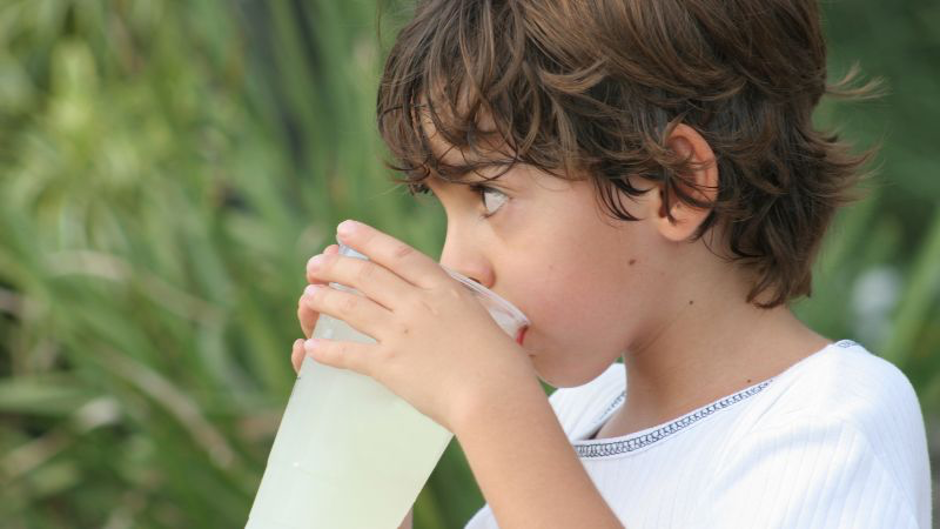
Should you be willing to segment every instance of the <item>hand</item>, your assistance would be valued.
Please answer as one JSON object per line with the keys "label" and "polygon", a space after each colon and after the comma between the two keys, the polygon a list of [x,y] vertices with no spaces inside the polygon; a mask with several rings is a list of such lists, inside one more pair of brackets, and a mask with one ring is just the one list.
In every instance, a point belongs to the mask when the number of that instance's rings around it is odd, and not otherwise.
{"label": "hand", "polygon": [[337,368],[348,369],[373,378],[450,431],[455,432],[462,415],[489,402],[503,405],[519,384],[534,384],[536,375],[527,353],[499,327],[473,293],[454,279],[434,260],[392,237],[364,224],[355,223],[351,233],[341,232],[349,221],[337,229],[341,242],[369,257],[369,261],[327,253],[308,262],[308,275],[320,283],[335,282],[358,290],[362,296],[323,286],[304,300],[312,310],[341,319],[358,331],[377,340],[374,344],[329,340],[311,340],[305,343],[306,350],[317,361]]}
{"label": "hand", "polygon": [[[305,302],[305,297],[302,293],[298,301],[298,305],[297,316],[305,338],[310,338],[313,331],[319,318],[319,313],[312,309],[310,305]],[[292,349],[291,361],[295,372],[299,372],[305,355],[303,345],[305,339],[297,339],[294,343]],[[339,253],[339,246],[335,244],[331,244],[322,252],[326,255],[332,255]],[[327,283],[318,280],[307,273],[307,283],[323,285]]]}

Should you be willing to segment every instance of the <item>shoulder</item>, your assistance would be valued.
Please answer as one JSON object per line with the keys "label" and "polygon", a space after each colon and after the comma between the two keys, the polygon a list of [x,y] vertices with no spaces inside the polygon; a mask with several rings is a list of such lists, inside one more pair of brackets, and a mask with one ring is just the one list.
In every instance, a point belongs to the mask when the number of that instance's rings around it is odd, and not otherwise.
{"label": "shoulder", "polygon": [[842,340],[807,358],[780,375],[773,382],[774,389],[768,393],[767,413],[758,426],[772,426],[776,424],[790,424],[794,418],[811,416],[848,424],[867,436],[884,437],[887,427],[899,434],[912,434],[923,430],[923,421],[917,395],[909,379],[892,363],[870,352],[858,343],[848,340]]}
{"label": "shoulder", "polygon": [[893,364],[871,353],[855,342],[843,340],[805,359],[775,378],[729,435],[714,468],[714,485],[719,489],[738,492],[728,497],[747,497],[757,510],[773,508],[777,492],[766,498],[755,498],[750,491],[774,478],[778,492],[786,491],[801,498],[796,504],[817,508],[820,512],[853,511],[852,505],[866,504],[890,518],[898,516],[899,527],[907,527],[915,519],[922,520],[930,510],[930,474],[925,427],[916,393],[907,377]]}

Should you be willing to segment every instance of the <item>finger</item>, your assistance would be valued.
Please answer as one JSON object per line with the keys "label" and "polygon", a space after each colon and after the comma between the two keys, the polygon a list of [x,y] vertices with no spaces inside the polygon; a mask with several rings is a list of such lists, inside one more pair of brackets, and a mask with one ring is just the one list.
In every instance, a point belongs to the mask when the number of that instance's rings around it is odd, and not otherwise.
{"label": "finger", "polygon": [[[310,261],[309,259],[305,269],[307,282],[311,284],[326,284],[326,281],[323,281],[312,275],[309,266]],[[333,244],[326,247],[322,253],[322,255],[335,255],[339,254],[339,245]]]}
{"label": "finger", "polygon": [[354,342],[317,339],[304,341],[304,349],[307,355],[312,356],[315,361],[332,367],[351,370],[367,376],[371,376],[371,360],[376,359],[376,345]]}
{"label": "finger", "polygon": [[304,302],[313,310],[321,314],[326,314],[342,320],[355,330],[376,340],[383,322],[388,322],[392,315],[390,311],[364,296],[335,289],[329,286],[309,285],[305,291]]}
{"label": "finger", "polygon": [[[303,303],[303,294],[299,297],[298,304],[298,310],[297,315],[303,334],[305,338],[310,338],[313,331],[319,318],[319,314],[311,309],[307,304]],[[335,244],[327,246],[323,253],[329,255],[333,255],[339,253],[339,246]],[[315,279],[314,284],[325,284],[327,283]]]}
{"label": "finger", "polygon": [[390,311],[404,299],[409,299],[416,287],[378,263],[357,258],[338,255],[321,255],[311,259],[308,263],[308,276],[317,278],[321,284],[325,282],[335,282],[356,289],[367,297]]}
{"label": "finger", "polygon": [[319,318],[320,314],[313,309],[310,305],[305,302],[305,296],[303,293],[298,301],[298,306],[297,315],[303,334],[305,338],[310,338]]}
{"label": "finger", "polygon": [[403,242],[370,226],[350,220],[346,220],[338,226],[338,239],[348,246],[369,257],[371,261],[377,263],[416,286],[430,288],[453,281],[440,265],[433,259]]}
{"label": "finger", "polygon": [[297,339],[293,344],[291,356],[291,360],[294,370],[298,374],[305,355],[304,344],[304,339]]}

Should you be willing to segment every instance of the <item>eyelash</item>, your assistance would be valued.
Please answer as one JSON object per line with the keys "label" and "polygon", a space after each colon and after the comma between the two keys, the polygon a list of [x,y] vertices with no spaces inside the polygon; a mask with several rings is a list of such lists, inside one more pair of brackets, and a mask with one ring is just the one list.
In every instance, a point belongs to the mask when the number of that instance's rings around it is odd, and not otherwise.
{"label": "eyelash", "polygon": [[[468,188],[477,194],[484,206],[486,207],[484,195],[487,191],[491,191],[506,195],[500,190],[496,188],[484,185],[476,184],[468,184]],[[421,183],[413,185],[413,194],[426,194],[430,193],[430,188],[424,184]],[[503,205],[502,205],[492,213],[484,213],[480,216],[484,219],[491,217],[497,213],[502,209]]]}
{"label": "eyelash", "polygon": [[[506,196],[501,190],[489,186],[476,184],[470,184],[468,187],[478,195],[482,203],[486,209],[486,201],[484,196],[487,191],[492,191],[500,194]],[[503,208],[504,204],[502,204],[492,213],[483,213],[480,217],[484,219],[491,217],[499,212]]]}

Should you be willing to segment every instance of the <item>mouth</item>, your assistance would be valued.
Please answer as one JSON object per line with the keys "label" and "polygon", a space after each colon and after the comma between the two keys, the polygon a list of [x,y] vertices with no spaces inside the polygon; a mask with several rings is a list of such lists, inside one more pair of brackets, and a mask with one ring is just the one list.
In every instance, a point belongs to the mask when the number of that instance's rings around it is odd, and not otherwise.
{"label": "mouth", "polygon": [[516,340],[519,345],[522,346],[525,338],[526,332],[527,332],[529,327],[523,327],[519,332]]}

